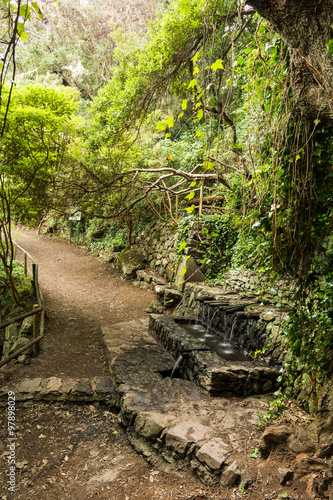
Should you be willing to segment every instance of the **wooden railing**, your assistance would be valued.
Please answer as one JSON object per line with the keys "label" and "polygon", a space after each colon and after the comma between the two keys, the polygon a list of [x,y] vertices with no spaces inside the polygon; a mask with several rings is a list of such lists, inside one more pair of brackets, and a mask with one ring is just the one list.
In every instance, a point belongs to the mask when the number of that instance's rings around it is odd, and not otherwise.
{"label": "wooden railing", "polygon": [[7,358],[0,362],[0,367],[8,363],[8,362],[32,347],[35,355],[39,352],[39,341],[43,338],[44,334],[45,314],[43,297],[39,286],[38,275],[38,266],[37,264],[30,254],[14,241],[13,251],[13,256],[14,260],[23,266],[25,276],[30,275],[32,278],[31,282],[36,296],[37,304],[34,305],[32,310],[2,323],[0,323],[0,330],[16,322],[18,322],[28,317],[33,316],[33,340],[13,353]]}

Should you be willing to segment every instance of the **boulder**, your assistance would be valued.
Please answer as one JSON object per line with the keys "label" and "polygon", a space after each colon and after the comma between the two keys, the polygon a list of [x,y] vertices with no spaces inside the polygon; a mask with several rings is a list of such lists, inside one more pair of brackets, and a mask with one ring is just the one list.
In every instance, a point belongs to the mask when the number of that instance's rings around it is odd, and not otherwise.
{"label": "boulder", "polygon": [[19,336],[28,336],[33,334],[33,317],[31,316],[24,319],[22,324],[20,328]]}
{"label": "boulder", "polygon": [[172,289],[165,288],[164,295],[164,306],[168,308],[176,306],[182,299],[182,294],[176,290]]}
{"label": "boulder", "polygon": [[287,442],[288,437],[292,434],[292,430],[289,426],[283,425],[274,425],[276,426],[271,426],[266,429],[261,437],[259,444],[259,449],[261,453],[264,457],[267,457],[272,449],[278,445]]}
{"label": "boulder", "polygon": [[188,282],[201,282],[205,281],[205,277],[198,267],[193,257],[188,257],[184,256],[178,267],[175,283],[177,289],[183,289],[185,281]]}
{"label": "boulder", "polygon": [[120,255],[118,259],[118,265],[123,275],[127,278],[132,278],[136,277],[136,272],[144,268],[145,266],[145,259],[141,252],[135,247],[131,247],[123,250]]}

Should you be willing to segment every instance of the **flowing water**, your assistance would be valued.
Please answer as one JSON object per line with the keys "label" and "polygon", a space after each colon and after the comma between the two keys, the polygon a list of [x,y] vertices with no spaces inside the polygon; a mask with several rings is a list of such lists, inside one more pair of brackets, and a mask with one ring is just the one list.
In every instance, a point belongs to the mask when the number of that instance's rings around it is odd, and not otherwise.
{"label": "flowing water", "polygon": [[181,353],[177,359],[174,366],[173,367],[172,371],[171,372],[170,378],[173,378],[173,376],[176,370],[180,364],[183,359],[183,355]]}
{"label": "flowing water", "polygon": [[[251,358],[247,355],[241,350],[231,345],[231,343],[219,338],[218,336],[208,331],[207,331],[206,327],[199,324],[181,323],[182,328],[185,330],[208,347],[220,357],[225,360],[234,361],[251,361]],[[178,359],[176,363],[178,363]]]}

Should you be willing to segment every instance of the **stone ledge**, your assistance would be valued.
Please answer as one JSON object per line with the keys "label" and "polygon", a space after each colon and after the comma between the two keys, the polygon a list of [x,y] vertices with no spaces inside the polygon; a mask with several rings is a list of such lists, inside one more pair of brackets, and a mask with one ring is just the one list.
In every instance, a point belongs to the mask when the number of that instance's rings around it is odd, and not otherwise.
{"label": "stone ledge", "polygon": [[5,400],[9,391],[13,391],[15,394],[16,401],[36,400],[37,401],[59,401],[88,402],[101,401],[110,402],[113,396],[114,392],[110,377],[96,377],[90,381],[89,379],[78,379],[50,377],[45,379],[40,378],[26,379],[20,382],[2,387],[0,391],[0,398]]}

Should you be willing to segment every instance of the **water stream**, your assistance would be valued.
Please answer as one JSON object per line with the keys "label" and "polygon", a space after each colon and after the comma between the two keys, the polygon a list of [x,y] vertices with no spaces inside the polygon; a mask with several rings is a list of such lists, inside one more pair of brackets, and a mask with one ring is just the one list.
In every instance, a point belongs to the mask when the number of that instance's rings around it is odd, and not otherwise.
{"label": "water stream", "polygon": [[183,359],[183,355],[181,354],[180,354],[175,363],[171,372],[170,378],[173,378],[173,376],[176,370],[180,364]]}
{"label": "water stream", "polygon": [[[207,331],[206,327],[201,325],[202,324],[181,323],[182,328],[209,348],[214,352],[221,358],[225,360],[234,361],[251,361],[251,359],[246,353],[234,346],[229,342],[220,338],[212,332]],[[178,361],[181,356],[176,361],[177,366]]]}

